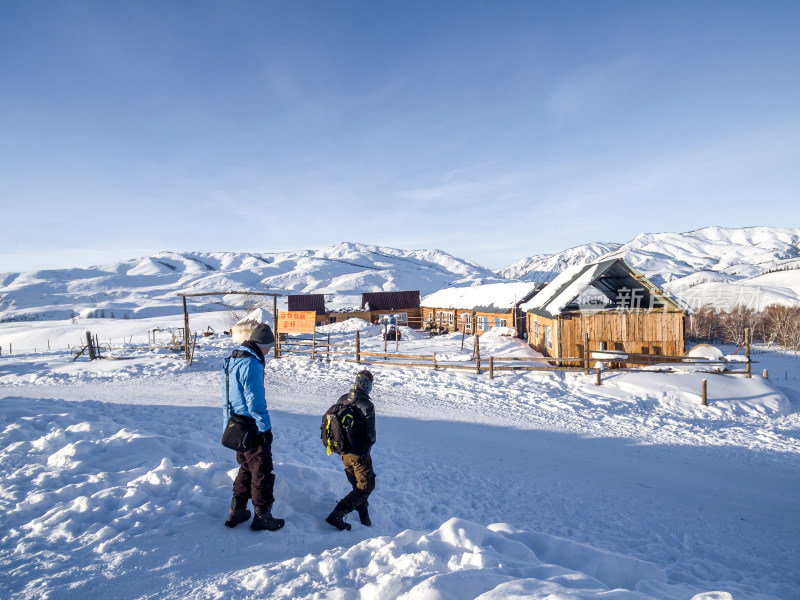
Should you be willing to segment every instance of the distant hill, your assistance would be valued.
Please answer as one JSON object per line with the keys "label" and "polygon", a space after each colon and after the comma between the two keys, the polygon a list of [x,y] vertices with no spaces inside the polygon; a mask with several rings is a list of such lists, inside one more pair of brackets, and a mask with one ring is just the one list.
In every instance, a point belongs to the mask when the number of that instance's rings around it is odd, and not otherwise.
{"label": "distant hill", "polygon": [[655,283],[695,308],[705,304],[726,310],[738,304],[759,309],[771,303],[800,304],[800,243],[800,230],[768,227],[727,228],[708,227],[684,233],[641,234],[625,244],[597,243],[572,248],[556,254],[532,256],[503,269],[500,274],[528,280],[550,280],[567,266],[591,262],[600,258],[621,257]]}
{"label": "distant hill", "polygon": [[[769,303],[800,304],[800,229],[753,227],[734,229],[711,227],[684,233],[640,234],[626,244],[599,242],[571,248],[556,254],[531,256],[496,272],[438,250],[406,250],[347,242],[317,250],[272,253],[186,252],[163,252],[155,255],[86,269],[45,270],[0,275],[0,321],[67,319],[74,315],[122,318],[179,314],[182,310],[178,292],[222,291],[257,291],[284,294],[303,293],[326,294],[326,303],[331,309],[359,305],[362,292],[419,290],[423,296],[449,286],[466,286],[512,280],[550,281],[567,267],[592,262],[603,257],[621,257],[667,291],[695,308],[705,304],[725,309],[740,304],[761,308]],[[241,302],[241,296],[192,298],[191,311],[220,310],[223,302]]]}
{"label": "distant hill", "polygon": [[[107,318],[139,317],[176,314],[183,310],[177,292],[222,291],[254,291],[279,293],[284,295],[295,293],[321,293],[327,295],[326,302],[334,307],[359,305],[362,292],[405,290],[419,290],[424,295],[448,286],[504,281],[497,273],[471,262],[457,258],[438,250],[409,251],[354,243],[343,243],[323,249],[276,253],[243,253],[163,252],[155,255],[87,269],[47,270],[0,275],[0,320],[67,319],[74,315],[85,316],[98,313]],[[241,296],[202,297],[191,300],[192,311],[219,310],[221,301],[241,302]]]}
{"label": "distant hill", "polygon": [[551,281],[562,271],[571,266],[590,263],[607,254],[620,248],[621,244],[615,243],[601,243],[597,242],[574,247],[552,255],[544,254],[529,257],[512,264],[499,271],[500,276],[510,279],[521,279],[527,281]]}

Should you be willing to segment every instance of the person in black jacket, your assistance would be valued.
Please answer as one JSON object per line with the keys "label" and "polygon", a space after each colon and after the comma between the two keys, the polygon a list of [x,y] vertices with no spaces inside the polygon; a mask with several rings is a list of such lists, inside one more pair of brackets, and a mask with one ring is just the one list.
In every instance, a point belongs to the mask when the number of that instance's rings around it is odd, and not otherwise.
{"label": "person in black jacket", "polygon": [[375,417],[374,406],[369,396],[372,388],[373,374],[367,370],[361,370],[356,377],[354,388],[339,398],[336,404],[352,404],[362,415],[363,428],[359,435],[360,443],[352,449],[352,453],[341,454],[346,476],[353,489],[343,499],[339,501],[332,512],[325,518],[326,522],[341,530],[351,530],[351,525],[344,521],[344,516],[353,511],[357,511],[361,523],[366,526],[372,525],[368,510],[368,498],[375,487],[375,479],[370,452],[376,440]]}

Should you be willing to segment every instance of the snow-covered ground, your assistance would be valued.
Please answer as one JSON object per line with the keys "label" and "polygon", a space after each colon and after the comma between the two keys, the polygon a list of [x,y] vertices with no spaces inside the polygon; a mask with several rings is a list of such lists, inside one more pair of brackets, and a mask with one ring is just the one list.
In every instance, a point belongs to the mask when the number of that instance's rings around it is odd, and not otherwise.
{"label": "snow-covered ground", "polygon": [[[582,373],[506,372],[494,374],[374,365],[378,441],[373,454],[378,484],[370,502],[374,525],[340,533],[322,521],[348,487],[338,457],[327,457],[318,436],[321,413],[350,385],[359,365],[338,358],[328,361],[297,354],[267,361],[267,387],[275,437],[277,516],[287,519],[285,529],[275,533],[224,527],[235,464],[233,453],[219,445],[222,424],[220,362],[231,349],[229,336],[200,337],[191,367],[169,350],[104,352],[126,360],[74,361],[68,348],[85,339],[86,320],[0,324],[0,598],[272,598],[386,599],[391,598],[710,599],[800,598],[800,391],[797,356],[757,347],[753,377],[695,372],[607,372],[600,387]],[[179,317],[91,321],[91,329],[104,345],[145,345],[149,328],[178,330]],[[473,341],[458,334],[433,338],[403,329],[400,351],[438,354],[444,361],[469,358]],[[522,343],[502,336],[483,336],[480,354],[534,356]],[[192,329],[228,330],[225,314],[192,314]],[[363,349],[382,350],[381,329],[368,325],[361,332]],[[355,323],[329,328],[332,343],[351,343]],[[708,379],[709,406],[700,406],[701,379]]]}

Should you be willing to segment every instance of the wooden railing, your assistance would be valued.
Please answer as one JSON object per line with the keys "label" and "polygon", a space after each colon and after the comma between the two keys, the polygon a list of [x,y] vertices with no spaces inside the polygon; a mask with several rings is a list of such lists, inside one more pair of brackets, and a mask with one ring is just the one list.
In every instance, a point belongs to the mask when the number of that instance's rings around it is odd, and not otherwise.
{"label": "wooden railing", "polygon": [[[431,368],[435,370],[442,369],[471,370],[477,373],[487,372],[491,380],[496,371],[552,371],[575,372],[583,371],[586,375],[595,370],[597,384],[601,384],[601,371],[633,370],[638,366],[660,363],[693,364],[711,367],[725,366],[725,373],[743,374],[750,378],[752,361],[748,358],[742,362],[717,361],[694,357],[632,353],[609,350],[587,350],[582,357],[560,357],[480,356],[480,337],[475,337],[473,352],[470,359],[461,361],[443,360],[434,353],[427,355],[386,351],[386,340],[383,352],[367,351],[361,349],[360,333],[356,330],[354,344],[331,344],[329,335],[325,341],[302,339],[285,339],[278,342],[278,356],[290,353],[310,353],[312,358],[325,358],[330,360],[332,356],[338,356],[359,364]],[[741,365],[743,370],[736,369]],[[502,363],[516,363],[506,365]]]}

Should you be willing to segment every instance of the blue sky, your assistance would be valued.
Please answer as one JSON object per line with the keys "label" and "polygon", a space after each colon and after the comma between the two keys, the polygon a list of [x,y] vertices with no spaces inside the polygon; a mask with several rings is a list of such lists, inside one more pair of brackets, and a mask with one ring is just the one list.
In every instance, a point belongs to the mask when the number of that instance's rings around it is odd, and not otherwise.
{"label": "blue sky", "polygon": [[134,2],[9,0],[0,5],[0,272],[100,264],[171,250],[268,252],[323,247],[345,240],[408,249],[437,249],[498,269],[525,257],[596,241],[626,242],[641,232],[686,231],[710,225],[800,227],[800,2],[502,1]]}

